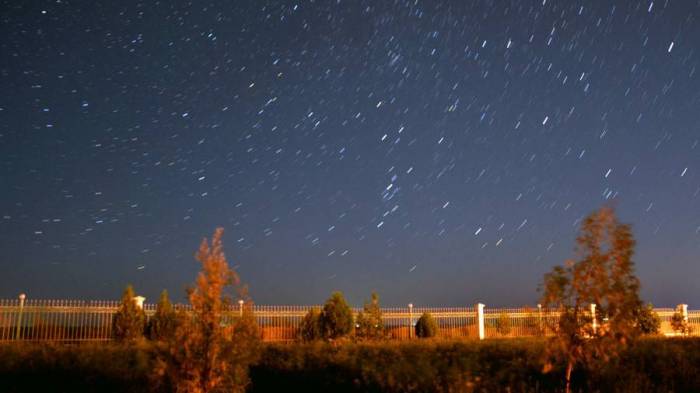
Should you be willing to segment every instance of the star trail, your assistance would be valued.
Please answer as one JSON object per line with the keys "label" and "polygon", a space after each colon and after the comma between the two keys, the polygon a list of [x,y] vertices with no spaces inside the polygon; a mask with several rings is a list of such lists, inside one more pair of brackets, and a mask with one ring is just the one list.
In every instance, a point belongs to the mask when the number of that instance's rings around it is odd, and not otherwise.
{"label": "star trail", "polygon": [[317,304],[336,288],[358,305],[375,289],[386,304],[471,305],[480,300],[490,305],[534,304],[543,273],[574,255],[574,240],[582,218],[604,204],[615,206],[621,221],[631,224],[638,243],[635,260],[644,298],[660,306],[700,302],[700,77],[700,1],[325,1],[87,2],[61,1],[2,1],[0,35],[0,295],[11,298],[24,291],[32,298],[116,298],[127,283],[152,300],[165,287],[177,298],[199,269],[193,257],[200,241],[222,225],[227,257],[250,287],[252,298],[262,304]]}

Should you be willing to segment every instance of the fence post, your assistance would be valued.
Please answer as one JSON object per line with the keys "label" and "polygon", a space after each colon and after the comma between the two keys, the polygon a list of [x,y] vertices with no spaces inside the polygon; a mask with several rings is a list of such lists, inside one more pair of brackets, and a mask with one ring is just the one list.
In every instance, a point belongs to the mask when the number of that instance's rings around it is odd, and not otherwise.
{"label": "fence post", "polygon": [[681,314],[685,323],[688,323],[688,305],[686,304],[680,304],[679,306]]}
{"label": "fence post", "polygon": [[143,304],[146,298],[142,296],[137,296],[133,297],[133,299],[134,303],[135,301],[136,306],[142,309],[143,309]]}
{"label": "fence post", "polygon": [[481,303],[478,303],[477,306],[478,331],[479,335],[479,339],[482,340],[485,338],[485,334],[484,313],[484,309],[485,305]]}
{"label": "fence post", "polygon": [[592,321],[592,330],[594,335],[597,334],[597,326],[596,309],[596,305],[595,303],[591,303],[590,305],[590,309]]}
{"label": "fence post", "polygon": [[408,304],[409,312],[409,339],[412,338],[413,328],[413,304],[411,303]]}
{"label": "fence post", "polygon": [[541,304],[537,304],[538,312],[538,335],[543,335],[544,331],[542,321],[542,306]]}
{"label": "fence post", "polygon": [[242,300],[238,300],[239,308],[239,317],[242,318],[243,314],[243,310],[244,300],[240,299]]}
{"label": "fence post", "polygon": [[19,298],[19,311],[15,335],[15,339],[18,340],[21,338],[21,329],[22,317],[25,299],[26,299],[26,295],[23,293],[21,293],[18,298]]}

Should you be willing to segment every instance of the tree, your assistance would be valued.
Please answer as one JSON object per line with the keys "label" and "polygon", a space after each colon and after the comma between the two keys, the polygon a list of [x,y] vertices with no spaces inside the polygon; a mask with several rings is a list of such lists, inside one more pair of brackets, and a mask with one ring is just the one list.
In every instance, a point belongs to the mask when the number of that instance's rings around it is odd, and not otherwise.
{"label": "tree", "polygon": [[422,338],[429,338],[434,337],[438,334],[439,328],[437,323],[430,313],[426,312],[421,315],[421,316],[416,323],[415,328],[415,332],[417,337]]}
{"label": "tree", "polygon": [[671,326],[675,333],[680,334],[685,336],[689,335],[692,331],[692,329],[685,316],[678,310],[672,315],[671,322]]}
{"label": "tree", "polygon": [[224,391],[243,392],[248,380],[248,367],[255,355],[255,345],[250,345],[251,336],[250,327],[237,323],[227,325],[223,324],[223,316],[231,310],[231,289],[238,290],[239,295],[244,293],[244,288],[240,286],[240,281],[236,272],[229,268],[223,249],[222,241],[223,229],[217,227],[210,244],[204,239],[195,258],[202,264],[194,287],[188,289],[188,297],[191,307],[191,312],[179,312],[179,320],[174,336],[169,345],[169,355],[163,362],[163,367],[170,376],[177,392],[202,393]]}
{"label": "tree", "polygon": [[158,341],[163,341],[174,335],[177,324],[177,316],[169,299],[167,290],[162,290],[154,315],[150,319],[148,323],[148,335],[151,340]]}
{"label": "tree", "polygon": [[320,327],[323,337],[329,339],[338,339],[351,333],[353,328],[353,317],[352,312],[345,300],[341,292],[333,292],[331,296],[324,305],[320,317]]}
{"label": "tree", "polygon": [[[559,312],[558,322],[551,327],[556,334],[548,346],[549,361],[544,369],[551,369],[551,361],[566,363],[566,391],[570,393],[571,375],[574,367],[580,364],[593,365],[607,362],[618,355],[639,333],[635,315],[641,304],[639,296],[639,282],[634,273],[633,255],[635,242],[629,225],[619,223],[612,209],[604,207],[588,216],[583,222],[579,235],[576,240],[576,251],[579,257],[578,261],[569,261],[563,266],[557,266],[544,276],[542,303],[547,309]],[[596,304],[595,320],[601,325],[595,329],[590,313],[590,304]]]}
{"label": "tree", "polygon": [[651,335],[655,335],[659,333],[660,328],[661,324],[661,320],[658,314],[654,311],[654,307],[650,302],[646,305],[639,308],[636,315],[637,323],[638,328],[641,334]]}
{"label": "tree", "polygon": [[144,311],[136,304],[134,291],[132,286],[128,285],[123,292],[118,309],[113,318],[113,333],[116,340],[122,342],[133,342],[142,338],[144,332],[146,319]]}
{"label": "tree", "polygon": [[383,324],[382,315],[379,303],[379,298],[377,294],[373,292],[371,295],[371,303],[365,303],[362,311],[358,314],[356,324],[357,325],[356,336],[361,339],[372,340],[382,339],[385,335],[385,328]]}
{"label": "tree", "polygon": [[320,325],[320,321],[321,313],[319,309],[314,307],[310,309],[301,321],[298,333],[298,338],[303,341],[313,341],[318,340],[322,338],[322,334]]}

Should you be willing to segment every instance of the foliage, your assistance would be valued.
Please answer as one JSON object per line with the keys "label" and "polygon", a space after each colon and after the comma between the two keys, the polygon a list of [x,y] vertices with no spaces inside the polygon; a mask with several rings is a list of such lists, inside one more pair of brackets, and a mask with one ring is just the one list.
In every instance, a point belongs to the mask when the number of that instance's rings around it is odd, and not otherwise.
{"label": "foliage", "polygon": [[439,327],[436,321],[429,312],[424,312],[421,316],[416,323],[415,328],[415,332],[417,337],[422,338],[428,338],[435,337],[438,333]]}
{"label": "foliage", "polygon": [[371,303],[365,303],[362,311],[358,314],[356,324],[356,337],[360,339],[371,340],[377,340],[385,337],[385,327],[382,318],[382,314],[379,303],[379,298],[377,294],[373,292],[371,295]]}
{"label": "foliage", "polygon": [[[619,223],[612,208],[602,208],[589,216],[583,221],[576,248],[580,259],[576,261],[569,261],[563,266],[557,266],[544,276],[544,289],[542,304],[561,313],[558,324],[551,327],[556,334],[548,348],[548,369],[553,361],[566,363],[566,392],[570,391],[571,374],[575,366],[584,364],[589,366],[606,363],[615,358],[639,333],[635,315],[641,304],[638,294],[639,282],[634,273],[633,255],[635,242],[629,225]],[[602,325],[598,329],[594,328],[589,310],[589,304],[597,304],[595,319]]]}
{"label": "foliage", "polygon": [[[345,392],[450,392],[457,393],[494,392],[553,393],[562,391],[563,368],[556,368],[548,373],[542,373],[541,358],[546,352],[546,341],[542,339],[515,339],[511,340],[459,341],[414,340],[407,342],[364,342],[339,346],[322,343],[266,345],[260,362],[251,368],[252,386],[250,393],[291,391],[308,392],[322,391]],[[700,392],[700,338],[674,339],[650,338],[640,340],[620,353],[620,361],[611,363],[605,368],[578,367],[572,388],[578,392],[644,393],[667,392]]]}
{"label": "foliage", "polygon": [[320,310],[314,307],[309,310],[302,320],[298,332],[298,338],[302,341],[306,342],[311,341],[318,340],[322,338],[322,334],[320,324],[320,318],[321,314]]}
{"label": "foliage", "polygon": [[331,339],[336,339],[346,336],[352,332],[353,328],[353,318],[352,311],[346,302],[341,292],[334,292],[324,305],[320,317],[320,329],[324,338]]}
{"label": "foliage", "polygon": [[692,328],[689,323],[687,319],[680,311],[676,311],[673,315],[671,319],[671,326],[674,331],[675,332],[682,335],[688,335],[692,332]]}
{"label": "foliage", "polygon": [[661,324],[661,320],[658,314],[654,310],[653,304],[649,303],[647,305],[639,307],[636,317],[636,323],[639,330],[641,334],[650,335],[654,335],[659,334]]}
{"label": "foliage", "polygon": [[112,327],[114,336],[117,341],[124,342],[133,342],[142,338],[145,329],[146,317],[144,312],[136,303],[134,299],[135,295],[132,285],[128,285],[123,292],[118,309],[114,315]]}
{"label": "foliage", "polygon": [[155,312],[148,322],[148,335],[150,340],[162,341],[174,335],[177,324],[177,316],[169,299],[167,290],[162,290]]}
{"label": "foliage", "polygon": [[[546,341],[539,339],[512,339],[514,340],[452,341],[415,340],[406,342],[377,342],[347,343],[341,346],[318,342],[305,344],[265,344],[260,358],[252,367],[250,393],[331,391],[336,392],[448,392],[459,393],[490,392],[553,393],[562,391],[561,376],[565,371],[559,367],[543,375],[540,359],[545,352]],[[0,378],[3,392],[105,392],[163,393],[176,391],[174,387],[159,383],[163,378],[152,373],[161,342],[144,341],[131,346],[105,343],[66,346],[47,343],[10,343],[0,345]],[[700,338],[654,338],[642,339],[622,352],[618,362],[613,362],[604,368],[578,368],[573,389],[578,392],[642,393],[667,392],[700,392]]]}
{"label": "foliage", "polygon": [[84,392],[119,393],[123,392],[146,393],[155,391],[151,373],[154,356],[147,341],[143,340],[129,345],[121,343],[82,343],[78,345],[66,345],[50,343],[34,343],[0,344],[0,379],[3,392],[64,392],[79,393]]}
{"label": "foliage", "polygon": [[220,391],[243,392],[248,381],[247,372],[249,363],[255,358],[256,344],[248,341],[255,335],[251,320],[244,318],[237,323],[227,326],[222,323],[222,318],[231,305],[231,295],[227,292],[232,288],[238,289],[239,296],[245,296],[245,289],[240,287],[238,275],[229,267],[224,254],[222,242],[223,228],[217,228],[211,240],[211,245],[204,239],[195,257],[203,266],[196,280],[196,285],[188,290],[188,298],[191,305],[191,313],[180,313],[176,331],[169,343],[167,356],[163,356],[156,371],[169,377],[178,392],[201,393]]}
{"label": "foliage", "polygon": [[511,322],[509,314],[505,312],[501,312],[498,317],[496,324],[496,329],[497,333],[503,336],[509,335],[511,331]]}

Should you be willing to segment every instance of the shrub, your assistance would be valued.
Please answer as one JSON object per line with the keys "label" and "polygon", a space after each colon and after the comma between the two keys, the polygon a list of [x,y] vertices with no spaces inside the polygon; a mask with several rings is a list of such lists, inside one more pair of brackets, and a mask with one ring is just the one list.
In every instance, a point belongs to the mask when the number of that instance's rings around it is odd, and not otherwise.
{"label": "shrub", "polygon": [[345,300],[341,292],[334,292],[324,305],[323,309],[320,316],[320,326],[323,337],[329,339],[335,339],[343,337],[351,333],[353,328],[353,317],[352,312]]}
{"label": "shrub", "polygon": [[163,290],[162,292],[155,312],[148,322],[148,335],[150,340],[163,341],[172,336],[175,331],[177,323],[177,316],[169,299],[167,290]]}
{"label": "shrub", "polygon": [[132,285],[128,285],[123,292],[119,307],[113,318],[113,323],[112,327],[114,336],[117,341],[128,342],[133,342],[143,337],[146,319],[144,311],[137,305],[134,299],[135,295]]}
{"label": "shrub", "polygon": [[671,321],[671,326],[674,332],[678,333],[682,335],[689,335],[692,331],[692,329],[686,318],[685,318],[681,312],[677,311],[672,315]]}
{"label": "shrub", "polygon": [[509,335],[511,331],[511,322],[509,314],[505,312],[501,312],[496,322],[496,329],[497,333],[503,336]]}
{"label": "shrub", "polygon": [[415,332],[417,337],[422,338],[429,338],[434,337],[438,334],[439,328],[437,323],[430,313],[426,312],[421,315],[421,316],[416,323],[415,328]]}
{"label": "shrub", "polygon": [[311,341],[318,340],[322,338],[322,334],[320,324],[320,319],[321,313],[319,309],[315,308],[310,309],[301,321],[297,337],[302,341]]}
{"label": "shrub", "polygon": [[655,312],[652,304],[648,303],[647,305],[639,308],[637,315],[637,326],[641,334],[654,335],[659,333],[660,326],[661,324],[661,320],[657,313]]}
{"label": "shrub", "polygon": [[383,324],[382,315],[379,303],[379,299],[377,293],[372,293],[371,302],[364,304],[363,311],[358,314],[356,324],[356,337],[360,339],[371,340],[381,339],[385,337],[385,328]]}

